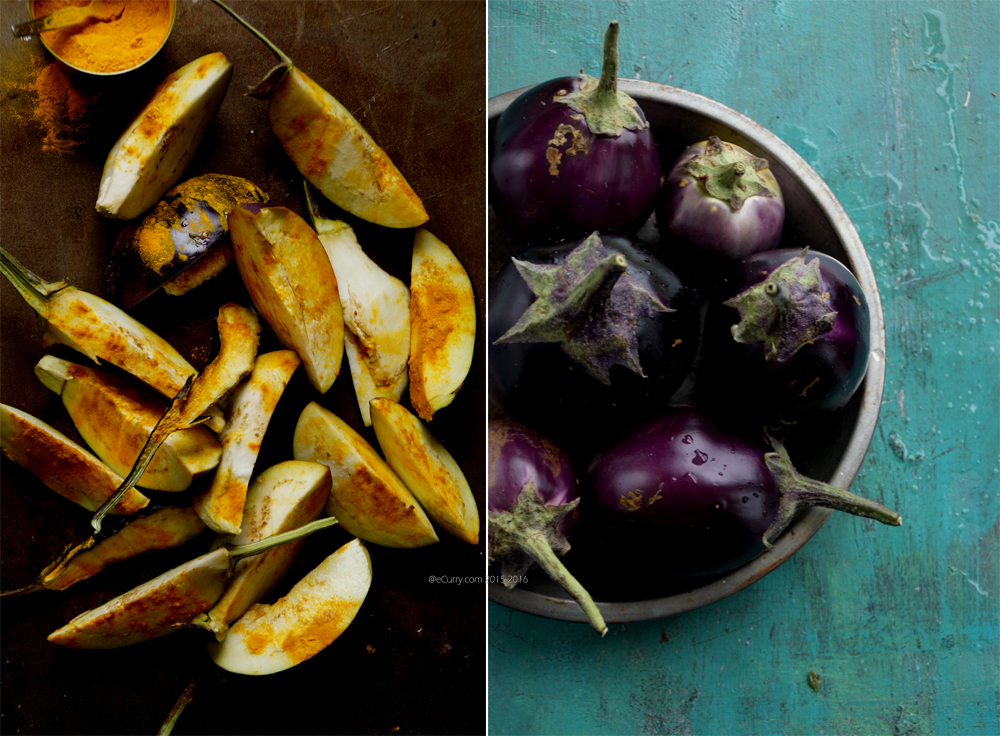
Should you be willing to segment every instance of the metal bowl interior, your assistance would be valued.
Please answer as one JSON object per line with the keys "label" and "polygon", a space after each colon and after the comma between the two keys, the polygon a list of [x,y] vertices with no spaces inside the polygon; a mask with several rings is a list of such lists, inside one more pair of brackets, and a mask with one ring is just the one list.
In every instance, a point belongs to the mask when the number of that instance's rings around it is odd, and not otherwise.
{"label": "metal bowl interior", "polygon": [[[849,404],[841,410],[823,415],[796,432],[799,441],[789,450],[800,472],[846,489],[857,474],[872,439],[882,398],[885,370],[885,331],[878,289],[865,249],[845,211],[816,172],[782,140],[749,118],[717,102],[684,90],[642,81],[620,80],[619,85],[640,104],[655,134],[664,171],[688,145],[715,135],[768,160],[785,196],[786,216],[780,247],[809,247],[835,257],[852,270],[867,296],[871,313],[871,352],[866,379]],[[720,578],[700,583],[696,587],[643,591],[637,596],[608,586],[601,577],[589,578],[586,570],[575,568],[572,551],[563,561],[592,594],[607,623],[623,623],[667,617],[709,605],[756,582],[794,554],[816,533],[832,512],[815,507],[800,515],[770,550],[744,566]],[[582,609],[558,586],[541,573],[528,576],[529,581],[510,590],[499,584],[489,584],[489,599],[519,611],[562,620],[586,623]],[[505,234],[491,209],[489,219],[489,277],[492,282],[499,268],[522,247]],[[488,135],[492,138],[499,116],[523,89],[489,99]]]}
{"label": "metal bowl interior", "polygon": [[[155,50],[139,63],[127,68],[111,72],[104,72],[96,71],[72,64],[54,51],[44,36],[39,33],[39,38],[45,49],[63,64],[72,69],[92,76],[116,76],[130,72],[143,66],[157,56],[171,36],[177,17],[177,0],[168,0],[170,8],[170,15],[169,26],[163,40]],[[35,11],[35,2],[28,2],[31,19],[38,17]]]}

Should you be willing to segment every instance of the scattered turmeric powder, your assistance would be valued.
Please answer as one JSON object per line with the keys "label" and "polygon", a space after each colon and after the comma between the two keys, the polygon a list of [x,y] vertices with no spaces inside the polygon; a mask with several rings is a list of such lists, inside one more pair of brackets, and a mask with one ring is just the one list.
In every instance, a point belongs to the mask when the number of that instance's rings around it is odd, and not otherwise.
{"label": "scattered turmeric powder", "polygon": [[[43,33],[40,37],[51,51],[70,66],[90,72],[107,74],[131,69],[154,55],[164,42],[172,26],[175,0],[145,0],[141,2],[127,2],[123,0],[110,0],[106,4],[106,17],[116,18],[108,21],[93,18],[76,25]],[[86,0],[32,0],[33,17],[38,17],[69,6],[85,6]]]}

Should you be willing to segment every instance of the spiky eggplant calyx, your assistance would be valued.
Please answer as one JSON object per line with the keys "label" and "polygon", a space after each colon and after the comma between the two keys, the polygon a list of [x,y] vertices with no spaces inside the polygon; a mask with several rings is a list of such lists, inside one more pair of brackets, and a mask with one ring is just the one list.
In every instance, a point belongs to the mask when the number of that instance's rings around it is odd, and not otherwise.
{"label": "spiky eggplant calyx", "polygon": [[607,252],[596,231],[569,254],[562,265],[539,264],[514,259],[515,266],[536,298],[517,322],[495,343],[556,343],[572,359],[598,381],[610,386],[609,370],[614,365],[622,365],[642,376],[635,326],[640,319],[662,312],[673,312],[654,293],[626,274],[627,262],[623,254]]}
{"label": "spiky eggplant calyx", "polygon": [[758,173],[768,168],[768,162],[764,159],[753,155],[712,135],[708,140],[704,152],[696,155],[680,164],[680,168],[693,179],[697,180],[709,195],[729,204],[734,211],[740,210],[748,198],[755,196],[775,197],[775,193]]}
{"label": "spiky eggplant calyx", "polygon": [[563,519],[574,511],[579,503],[579,498],[562,505],[546,505],[533,482],[530,478],[521,490],[516,503],[510,511],[488,512],[489,543],[488,554],[490,562],[501,562],[504,586],[513,588],[522,580],[533,564],[537,564],[581,605],[594,629],[603,637],[608,630],[600,612],[590,595],[557,557],[569,551],[570,545],[560,528]]}
{"label": "spiky eggplant calyx", "polygon": [[764,280],[725,302],[724,305],[738,310],[741,321],[732,327],[733,339],[742,344],[763,344],[766,360],[784,362],[791,358],[802,347],[832,330],[838,314],[830,308],[831,295],[826,290],[820,271],[820,261],[816,259],[806,262],[807,248],[777,268]]}
{"label": "spiky eggplant calyx", "polygon": [[593,134],[614,137],[620,136],[625,129],[636,131],[649,127],[638,110],[638,105],[628,94],[616,88],[619,62],[618,53],[619,27],[617,21],[611,21],[605,35],[602,73],[599,79],[581,73],[579,91],[558,94],[554,97],[556,101],[567,105],[582,115]]}

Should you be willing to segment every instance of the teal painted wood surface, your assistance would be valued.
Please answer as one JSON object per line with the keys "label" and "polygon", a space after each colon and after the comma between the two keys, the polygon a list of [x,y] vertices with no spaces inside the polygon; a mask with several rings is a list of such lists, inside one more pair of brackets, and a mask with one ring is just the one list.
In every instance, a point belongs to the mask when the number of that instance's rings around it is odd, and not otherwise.
{"label": "teal painted wood surface", "polygon": [[[671,619],[613,626],[603,641],[585,626],[548,620],[489,605],[489,724],[491,733],[696,734],[1000,734],[998,534],[1000,511],[1000,327],[1000,55],[998,2],[849,2],[733,1],[536,2],[489,0],[489,91],[491,95],[583,70],[599,74],[599,40],[608,20],[621,21],[621,75],[680,87],[711,97],[745,114],[783,138],[822,176],[852,218],[874,266],[886,317],[888,365],[878,431],[853,490],[878,496],[904,516],[905,526],[893,530],[836,514],[796,556],[763,580],[719,604]],[[818,692],[806,682],[811,671],[822,677]]]}

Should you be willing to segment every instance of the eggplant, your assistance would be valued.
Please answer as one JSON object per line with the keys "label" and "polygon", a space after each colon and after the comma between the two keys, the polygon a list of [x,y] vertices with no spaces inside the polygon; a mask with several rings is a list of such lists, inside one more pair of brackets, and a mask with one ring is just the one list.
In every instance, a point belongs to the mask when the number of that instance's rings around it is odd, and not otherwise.
{"label": "eggplant", "polygon": [[590,595],[569,572],[557,557],[570,551],[568,539],[577,520],[580,495],[578,479],[566,454],[544,436],[511,420],[492,420],[488,428],[488,555],[490,563],[499,562],[502,566],[502,583],[509,589],[514,588],[533,565],[537,564],[581,605],[593,627],[603,637],[608,630],[601,614]]}
{"label": "eggplant", "polygon": [[489,201],[505,226],[519,238],[538,243],[583,237],[593,230],[620,233],[634,233],[645,223],[652,211],[659,186],[661,169],[654,138],[642,110],[626,93],[617,89],[619,27],[612,21],[605,35],[603,69],[599,80],[586,75],[553,79],[524,92],[508,106],[497,123],[489,175]]}
{"label": "eggplant", "polygon": [[594,234],[584,241],[531,249],[503,267],[489,290],[489,388],[491,401],[509,416],[552,438],[575,458],[588,455],[614,433],[620,433],[663,409],[692,367],[699,339],[699,309],[695,293],[635,239]]}
{"label": "eggplant", "polygon": [[668,262],[682,271],[689,271],[692,275],[711,272],[724,268],[755,253],[778,247],[783,226],[785,210],[783,195],[766,159],[755,156],[742,148],[713,136],[685,149],[667,173],[657,208],[657,222],[664,250],[669,253]]}
{"label": "eggplant", "polygon": [[876,502],[797,473],[782,443],[771,437],[772,450],[742,430],[737,432],[698,409],[678,406],[636,430],[611,449],[597,456],[588,470],[587,486],[594,500],[609,563],[624,572],[642,560],[641,575],[654,580],[687,579],[722,575],[752,560],[771,547],[799,510],[815,505],[829,507],[894,526],[903,524],[900,515]]}
{"label": "eggplant", "polygon": [[823,253],[781,249],[757,254],[741,261],[736,271],[721,283],[720,296],[711,302],[706,316],[704,373],[698,390],[706,404],[742,409],[747,414],[794,419],[809,410],[834,410],[846,405],[860,385],[866,372],[870,350],[870,315],[865,294],[854,275],[839,261]]}

